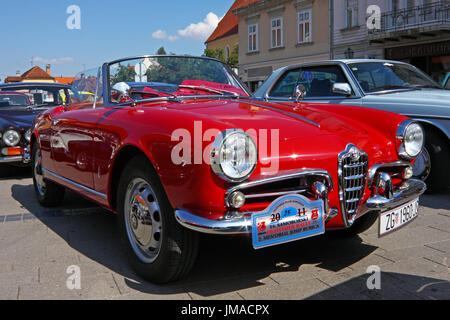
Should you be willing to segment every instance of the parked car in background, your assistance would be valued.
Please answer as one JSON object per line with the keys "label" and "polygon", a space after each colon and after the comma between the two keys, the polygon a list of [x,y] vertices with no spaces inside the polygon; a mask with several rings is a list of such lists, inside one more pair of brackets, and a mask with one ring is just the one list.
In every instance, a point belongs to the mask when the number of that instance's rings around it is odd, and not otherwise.
{"label": "parked car in background", "polygon": [[31,133],[31,125],[33,120],[39,113],[48,108],[58,105],[63,105],[69,103],[70,86],[61,84],[41,83],[12,83],[8,84],[0,84],[0,163],[19,165],[29,162],[29,154],[28,145]]}
{"label": "parked car in background", "polygon": [[[61,203],[66,188],[76,192],[117,214],[120,232],[130,263],[139,275],[150,281],[161,283],[176,280],[188,274],[196,259],[199,233],[249,236],[255,249],[318,235],[333,229],[347,229],[355,233],[362,232],[380,218],[379,233],[383,236],[415,218],[418,212],[418,197],[426,190],[423,181],[412,179],[412,161],[420,152],[423,142],[422,127],[406,117],[379,110],[329,104],[288,103],[284,104],[256,101],[229,68],[220,61],[205,57],[173,56],[143,56],[107,62],[89,77],[95,100],[50,108],[36,118],[31,137],[34,188],[39,202],[44,206],[54,206]],[[145,83],[136,84],[136,78],[145,78]]]}
{"label": "parked car in background", "polygon": [[450,72],[448,72],[445,77],[442,83],[442,87],[445,89],[450,90]]}
{"label": "parked car in background", "polygon": [[323,61],[283,67],[277,70],[264,82],[254,95],[258,99],[266,101],[291,101],[296,99],[296,89],[305,91],[301,94],[303,101],[351,105],[373,108],[394,112],[416,120],[424,127],[426,139],[424,150],[417,158],[414,164],[414,175],[425,181],[430,190],[437,191],[448,188],[450,179],[450,91],[445,90],[420,70],[409,64],[396,61],[365,59]]}

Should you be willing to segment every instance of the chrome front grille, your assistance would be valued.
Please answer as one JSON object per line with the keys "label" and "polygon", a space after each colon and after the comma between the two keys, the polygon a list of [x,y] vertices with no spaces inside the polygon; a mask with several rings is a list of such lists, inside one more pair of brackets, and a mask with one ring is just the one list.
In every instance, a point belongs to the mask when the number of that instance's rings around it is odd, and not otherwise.
{"label": "chrome front grille", "polygon": [[351,144],[349,144],[346,149],[339,156],[338,164],[340,199],[344,223],[349,226],[353,223],[360,208],[366,185],[368,172],[368,157],[366,153],[355,146]]}

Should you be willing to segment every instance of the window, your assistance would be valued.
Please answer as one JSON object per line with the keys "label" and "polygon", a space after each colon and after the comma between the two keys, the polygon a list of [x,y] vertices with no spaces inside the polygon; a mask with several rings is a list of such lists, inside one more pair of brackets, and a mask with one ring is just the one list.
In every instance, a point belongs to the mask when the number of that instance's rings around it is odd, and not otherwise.
{"label": "window", "polygon": [[258,51],[258,24],[248,25],[248,50],[249,52],[253,52]]}
{"label": "window", "polygon": [[276,18],[271,20],[271,48],[275,48],[284,46],[283,45],[283,18]]}
{"label": "window", "polygon": [[332,92],[332,85],[335,83],[348,83],[347,79],[342,70],[339,66],[320,66],[318,67],[305,67],[300,69],[296,69],[288,71],[283,75],[280,78],[274,86],[269,95],[273,97],[294,98],[295,94],[294,93],[295,87],[300,84],[304,86],[306,90],[306,98],[340,97],[343,97]]}
{"label": "window", "polygon": [[346,0],[346,27],[349,28],[354,27],[358,25],[358,1],[356,0]]}
{"label": "window", "polygon": [[294,92],[296,85],[298,81],[300,69],[295,69],[293,70],[287,71],[278,81],[273,88],[270,93],[271,98],[272,97],[278,97],[291,98],[294,96]]}
{"label": "window", "polygon": [[312,40],[312,10],[310,9],[298,12],[298,43],[302,43],[311,42]]}

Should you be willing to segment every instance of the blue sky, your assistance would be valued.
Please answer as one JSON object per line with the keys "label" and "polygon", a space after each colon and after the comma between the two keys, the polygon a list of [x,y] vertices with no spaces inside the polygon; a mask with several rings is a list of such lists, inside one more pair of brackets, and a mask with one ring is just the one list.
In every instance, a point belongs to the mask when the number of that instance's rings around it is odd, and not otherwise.
{"label": "blue sky", "polygon": [[[198,55],[203,54],[205,33],[217,22],[217,17],[222,17],[232,4],[234,0],[124,0],[17,0],[0,3],[0,30],[2,30],[0,45],[0,82],[8,75],[15,75],[16,71],[24,72],[31,67],[31,58],[34,57],[34,64],[44,68],[47,62],[51,64],[53,76],[72,76],[85,67],[88,69],[97,66],[106,61],[129,56],[154,53],[160,46],[164,46],[167,52]],[[72,5],[77,5],[81,12],[81,30],[71,30],[65,25],[70,14],[65,11]]]}

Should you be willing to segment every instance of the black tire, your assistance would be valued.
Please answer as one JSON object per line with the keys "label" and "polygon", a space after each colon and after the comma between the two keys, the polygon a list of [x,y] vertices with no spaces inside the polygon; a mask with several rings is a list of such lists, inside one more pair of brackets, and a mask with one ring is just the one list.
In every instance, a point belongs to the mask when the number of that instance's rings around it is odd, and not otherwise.
{"label": "black tire", "polygon": [[449,186],[450,176],[450,152],[449,145],[448,141],[444,140],[440,135],[431,130],[427,130],[425,137],[426,137],[425,146],[430,156],[431,167],[431,171],[428,177],[425,181],[427,188],[427,193],[436,193],[445,190]]}
{"label": "black tire", "polygon": [[36,160],[40,158],[40,151],[38,147],[37,143],[34,143],[32,149],[32,156],[31,160],[32,166],[32,175],[35,192],[38,201],[42,206],[47,207],[52,207],[60,205],[64,199],[65,188],[53,182],[43,178],[43,183],[45,184],[45,188],[39,187],[37,180],[37,175],[42,174],[42,170],[41,166],[36,164]]}
{"label": "black tire", "polygon": [[[136,156],[129,161],[120,176],[117,191],[117,198],[118,224],[122,242],[130,264],[137,274],[146,280],[155,283],[165,283],[181,279],[191,271],[197,256],[198,248],[198,233],[194,232],[183,227],[175,220],[174,211],[169,202],[157,175],[150,162],[144,156]],[[145,182],[150,188],[155,198],[157,207],[159,212],[160,226],[159,230],[161,230],[158,242],[158,249],[153,261],[146,261],[139,257],[139,247],[133,235],[138,225],[149,225],[142,223],[138,224],[139,219],[145,219],[140,217],[132,221],[133,214],[125,212],[127,205],[130,209],[132,204],[126,205],[127,200],[136,180]],[[155,224],[152,219],[150,239],[155,236]],[[146,211],[147,222],[152,214]]]}

